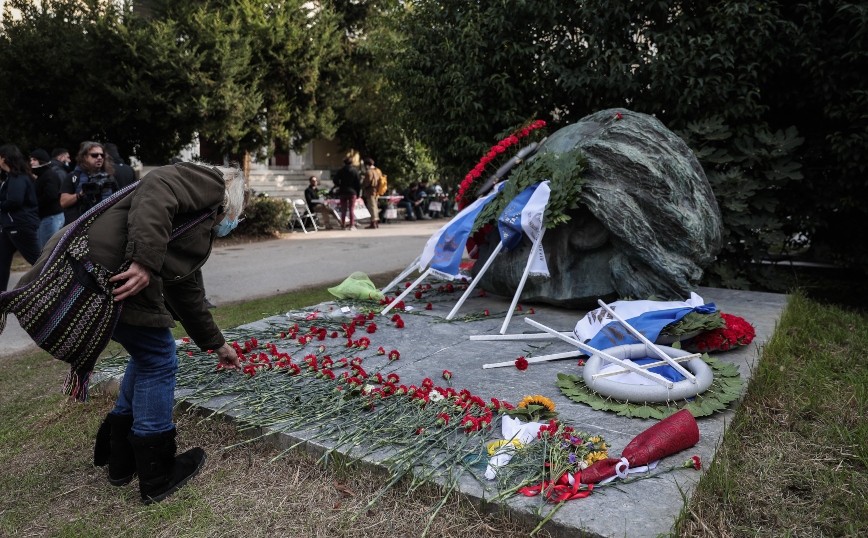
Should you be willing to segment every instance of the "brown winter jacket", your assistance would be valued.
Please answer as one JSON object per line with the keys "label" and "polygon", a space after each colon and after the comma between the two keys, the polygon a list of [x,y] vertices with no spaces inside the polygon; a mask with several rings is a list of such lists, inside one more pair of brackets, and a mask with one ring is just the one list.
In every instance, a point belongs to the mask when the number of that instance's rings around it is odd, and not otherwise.
{"label": "brown winter jacket", "polygon": [[380,179],[382,178],[382,172],[377,167],[370,167],[366,170],[362,185],[364,198],[368,198],[376,194]]}
{"label": "brown winter jacket", "polygon": [[[134,192],[109,209],[94,222],[88,232],[91,260],[114,272],[126,260],[136,261],[152,270],[150,284],[139,293],[124,300],[120,322],[144,327],[174,327],[173,318],[181,322],[193,341],[203,350],[219,348],[225,341],[204,303],[201,268],[208,259],[216,235],[213,231],[225,191],[224,179],[218,171],[188,162],[154,169],[142,179]],[[66,229],[62,228],[46,245],[39,260],[21,279],[19,287],[36,278]],[[173,229],[207,212],[211,212],[207,218],[172,241],[167,241]]]}

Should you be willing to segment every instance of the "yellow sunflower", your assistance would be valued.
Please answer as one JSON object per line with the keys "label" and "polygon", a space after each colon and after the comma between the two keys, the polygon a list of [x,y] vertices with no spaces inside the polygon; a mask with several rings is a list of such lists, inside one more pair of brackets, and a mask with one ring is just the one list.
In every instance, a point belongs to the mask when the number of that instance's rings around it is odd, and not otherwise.
{"label": "yellow sunflower", "polygon": [[608,457],[607,451],[595,451],[587,455],[585,459],[586,464],[590,466],[597,461],[605,459]]}
{"label": "yellow sunflower", "polygon": [[549,412],[555,412],[555,405],[553,401],[543,396],[539,395],[532,396],[525,396],[517,406],[521,408],[526,408],[530,405],[537,405],[545,407]]}

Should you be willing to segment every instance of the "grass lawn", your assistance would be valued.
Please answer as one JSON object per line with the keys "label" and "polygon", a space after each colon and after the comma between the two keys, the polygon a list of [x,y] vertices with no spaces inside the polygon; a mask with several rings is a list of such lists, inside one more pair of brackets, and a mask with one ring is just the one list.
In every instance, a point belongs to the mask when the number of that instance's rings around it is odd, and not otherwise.
{"label": "grass lawn", "polygon": [[677,535],[686,537],[797,536],[868,536],[868,351],[868,317],[808,299],[802,294],[794,294],[752,377],[745,398],[737,410],[711,465],[707,468],[677,527]]}
{"label": "grass lawn", "polygon": [[[421,489],[408,496],[400,486],[391,490],[375,508],[350,521],[382,485],[384,476],[357,468],[320,468],[304,454],[291,454],[269,465],[276,451],[267,445],[250,444],[219,452],[242,439],[232,425],[187,414],[177,415],[180,450],[201,445],[210,455],[202,474],[170,499],[146,508],[139,501],[136,481],[119,489],[108,485],[104,470],[92,467],[92,441],[99,423],[112,406],[112,398],[97,394],[87,404],[68,403],[59,390],[66,371],[65,364],[40,353],[0,361],[0,490],[5,494],[0,509],[0,536],[11,536],[419,536],[427,523],[426,514],[440,501],[437,489]],[[707,466],[695,494],[689,501],[675,527],[675,536],[865,536],[868,532],[868,424],[865,407],[868,390],[868,319],[864,316],[794,294],[772,339],[767,343],[756,371],[713,462]],[[433,523],[431,536],[526,536],[532,527],[502,514],[482,515],[470,504],[453,498]],[[324,288],[301,291],[237,305],[222,306],[213,312],[220,327],[229,327],[330,298]]]}

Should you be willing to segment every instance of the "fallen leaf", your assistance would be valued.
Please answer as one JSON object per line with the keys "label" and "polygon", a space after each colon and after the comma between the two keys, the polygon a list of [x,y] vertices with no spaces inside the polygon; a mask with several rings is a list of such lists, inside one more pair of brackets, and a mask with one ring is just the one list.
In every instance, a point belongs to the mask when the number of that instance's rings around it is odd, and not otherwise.
{"label": "fallen leaf", "polygon": [[333,506],[333,509],[337,510],[338,508],[339,510],[343,502],[339,502]]}
{"label": "fallen leaf", "polygon": [[355,496],[355,493],[348,487],[337,482],[335,482],[334,485],[335,489],[336,489],[342,493],[347,496]]}

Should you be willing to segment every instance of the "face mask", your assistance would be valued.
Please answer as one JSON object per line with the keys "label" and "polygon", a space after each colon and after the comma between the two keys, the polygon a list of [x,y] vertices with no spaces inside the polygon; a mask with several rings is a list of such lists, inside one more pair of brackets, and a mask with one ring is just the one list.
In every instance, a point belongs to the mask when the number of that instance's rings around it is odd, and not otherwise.
{"label": "face mask", "polygon": [[229,234],[233,230],[235,229],[239,221],[237,216],[233,221],[229,221],[227,216],[220,224],[213,227],[218,237],[223,237]]}

